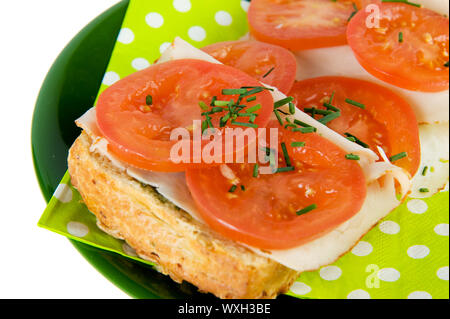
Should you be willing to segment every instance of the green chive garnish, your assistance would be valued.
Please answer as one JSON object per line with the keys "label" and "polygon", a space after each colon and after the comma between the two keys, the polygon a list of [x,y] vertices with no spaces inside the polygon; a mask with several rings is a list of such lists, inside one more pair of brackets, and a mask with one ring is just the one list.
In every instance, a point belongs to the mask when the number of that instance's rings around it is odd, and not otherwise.
{"label": "green chive garnish", "polygon": [[290,114],[294,114],[295,112],[295,105],[291,102],[289,102],[289,110]]}
{"label": "green chive garnish", "polygon": [[329,103],[323,103],[323,107],[324,106],[329,110],[331,110],[335,112],[340,112],[340,109],[334,106]]}
{"label": "green chive garnish", "polygon": [[339,117],[340,117],[341,113],[339,112],[334,112],[330,114],[329,114],[318,120],[321,123],[325,125],[329,122]]}
{"label": "green chive garnish", "polygon": [[444,67],[447,67],[448,69],[449,65],[449,61],[448,61],[444,63]]}
{"label": "green chive garnish", "polygon": [[146,98],[146,105],[148,106],[152,105],[153,99],[152,101],[152,97],[151,95],[147,95]]}
{"label": "green chive garnish", "polygon": [[253,96],[248,98],[247,97],[246,101],[249,102],[256,100],[256,96]]}
{"label": "green chive garnish", "polygon": [[242,191],[245,191],[245,187],[246,186],[242,185],[240,186]]}
{"label": "green chive garnish", "polygon": [[257,105],[251,107],[246,110],[246,112],[251,113],[252,113],[260,109],[261,109],[262,105],[261,107],[261,104],[257,104]]}
{"label": "green chive garnish", "polygon": [[257,164],[255,164],[253,168],[253,177],[256,177],[254,178],[258,177],[259,173],[259,165]]}
{"label": "green chive garnish", "polygon": [[365,105],[361,103],[355,101],[347,98],[346,100],[345,98],[345,102],[352,105],[356,106],[362,109],[365,109]]}
{"label": "green chive garnish", "polygon": [[428,166],[425,166],[423,169],[421,174],[423,175],[421,176],[426,176],[428,170]]}
{"label": "green chive garnish", "polygon": [[291,142],[291,146],[294,147],[303,147],[305,146],[305,142]]}
{"label": "green chive garnish", "polygon": [[312,126],[306,123],[296,119],[294,121],[295,125],[296,124],[303,127],[312,127]]}
{"label": "green chive garnish", "polygon": [[280,116],[278,111],[276,110],[272,111],[275,113],[277,119],[281,126],[282,124],[283,126],[283,120],[281,118],[281,116]]}
{"label": "green chive garnish", "polygon": [[287,167],[282,167],[277,169],[276,172],[276,173],[280,173],[285,172],[294,171],[295,169],[295,167],[289,166]]}
{"label": "green chive garnish", "polygon": [[208,110],[209,108],[203,101],[199,101],[199,103],[198,103],[201,109],[204,110]]}
{"label": "green chive garnish", "polygon": [[294,98],[292,97],[287,97],[274,103],[274,107],[275,109],[280,107],[288,103],[293,101]]}
{"label": "green chive garnish", "polygon": [[360,156],[353,154],[346,154],[345,157],[346,159],[351,160],[360,160]]}
{"label": "green chive garnish", "polygon": [[236,185],[232,185],[228,192],[232,193],[236,190],[237,186]]}
{"label": "green chive garnish", "polygon": [[398,37],[398,41],[399,43],[403,43],[403,32],[399,32]]}
{"label": "green chive garnish", "polygon": [[297,215],[299,216],[307,213],[317,208],[317,205],[315,204],[311,204],[313,205],[310,205],[296,212]]}
{"label": "green chive garnish", "polygon": [[239,122],[232,120],[231,123],[232,124],[245,127],[256,128],[258,127],[258,125],[253,123],[249,123]]}
{"label": "green chive garnish", "polygon": [[419,192],[424,193],[430,192],[429,191],[429,189],[427,188],[421,188],[420,187]]}
{"label": "green chive garnish", "polygon": [[238,95],[246,93],[248,91],[245,89],[223,89],[222,92],[223,95],[234,95],[238,94]]}
{"label": "green chive garnish", "polygon": [[305,134],[306,133],[312,133],[317,131],[318,130],[314,127],[302,127],[300,128],[293,128],[292,131],[295,132],[300,132]]}
{"label": "green chive garnish", "polygon": [[401,153],[394,155],[389,158],[391,162],[394,162],[403,158],[407,156],[407,153],[405,152],[401,152]]}
{"label": "green chive garnish", "polygon": [[369,145],[366,143],[362,141],[355,136],[347,132],[343,134],[351,141],[356,143],[365,148],[369,148]]}
{"label": "green chive garnish", "polygon": [[284,158],[287,166],[291,166],[291,161],[289,156],[287,150],[286,144],[283,142],[282,141],[281,146],[283,153]]}
{"label": "green chive garnish", "polygon": [[263,78],[267,77],[274,69],[274,67],[272,67],[268,72],[263,75]]}
{"label": "green chive garnish", "polygon": [[303,112],[304,111],[306,113],[316,114],[323,115],[327,115],[333,113],[332,111],[319,109],[312,107],[314,108],[304,108]]}

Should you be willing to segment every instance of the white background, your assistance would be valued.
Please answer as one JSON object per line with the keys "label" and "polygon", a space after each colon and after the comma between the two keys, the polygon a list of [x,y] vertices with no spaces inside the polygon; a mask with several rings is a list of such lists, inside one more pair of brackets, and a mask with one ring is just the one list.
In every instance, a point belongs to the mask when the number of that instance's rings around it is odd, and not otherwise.
{"label": "white background", "polygon": [[0,175],[1,216],[0,223],[0,298],[128,298],[128,296],[117,288],[93,268],[75,249],[65,237],[37,227],[37,222],[46,205],[38,186],[33,167],[31,153],[31,120],[35,102],[41,85],[47,72],[62,49],[91,20],[119,1],[117,0],[0,0],[0,134],[1,138]]}

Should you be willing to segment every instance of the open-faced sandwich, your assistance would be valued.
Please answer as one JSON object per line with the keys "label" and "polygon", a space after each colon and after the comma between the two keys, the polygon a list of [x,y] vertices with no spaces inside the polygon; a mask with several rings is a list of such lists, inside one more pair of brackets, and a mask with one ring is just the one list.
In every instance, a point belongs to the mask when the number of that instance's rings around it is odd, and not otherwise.
{"label": "open-faced sandwich", "polygon": [[[99,227],[112,236],[123,239],[143,258],[154,262],[158,270],[178,282],[186,281],[221,298],[273,298],[289,289],[301,272],[313,270],[333,262],[352,248],[362,236],[400,204],[408,195],[429,196],[443,187],[448,180],[448,18],[439,13],[406,2],[303,0],[292,1],[252,0],[249,11],[250,38],[245,40],[217,43],[198,50],[178,37],[156,63],[113,84],[100,95],[97,105],[75,122],[83,131],[70,150],[68,162],[72,184],[77,188],[90,211],[96,215]],[[365,23],[377,13],[373,26]],[[423,187],[415,189],[418,178]]]}

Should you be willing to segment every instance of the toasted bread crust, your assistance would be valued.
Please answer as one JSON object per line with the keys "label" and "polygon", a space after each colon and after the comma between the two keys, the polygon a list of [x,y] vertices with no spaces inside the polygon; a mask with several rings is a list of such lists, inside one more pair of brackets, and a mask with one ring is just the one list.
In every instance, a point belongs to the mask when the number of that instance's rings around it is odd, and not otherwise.
{"label": "toasted bread crust", "polygon": [[112,165],[110,161],[101,155],[90,152],[91,139],[86,133],[82,133],[70,149],[68,161],[72,184],[77,188],[89,210],[97,216],[99,227],[113,236],[126,240],[136,251],[138,255],[157,264],[157,269],[179,283],[184,280],[196,285],[200,291],[212,293],[221,298],[274,298],[279,294],[287,291],[299,273],[267,258],[257,255],[248,249],[213,232],[205,225],[195,220],[187,213],[166,200],[151,187],[143,185]]}

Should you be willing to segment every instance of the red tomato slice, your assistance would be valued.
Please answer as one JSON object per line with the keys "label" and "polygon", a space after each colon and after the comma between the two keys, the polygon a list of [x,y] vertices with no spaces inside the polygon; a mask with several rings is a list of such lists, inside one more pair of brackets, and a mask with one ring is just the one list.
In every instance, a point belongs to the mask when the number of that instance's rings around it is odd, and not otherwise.
{"label": "red tomato slice", "polygon": [[355,11],[353,3],[359,4],[359,1],[353,1],[309,0],[253,0],[248,11],[248,17],[251,34],[258,40],[279,45],[292,50],[301,50],[342,45],[346,44],[346,30],[349,18]]}
{"label": "red tomato slice", "polygon": [[399,3],[385,3],[380,6],[380,20],[379,28],[367,28],[366,23],[369,14],[362,10],[354,16],[348,26],[347,35],[348,42],[360,64],[371,74],[384,81],[399,87],[411,90],[429,92],[443,91],[449,88],[449,72],[447,63],[449,59],[449,19],[439,14],[427,9]]}
{"label": "red tomato slice", "polygon": [[[214,96],[223,101],[233,99],[237,101],[239,95],[222,95],[222,89],[238,89],[244,86],[260,86],[259,82],[241,71],[231,67],[198,60],[184,59],[157,64],[129,76],[117,82],[102,93],[97,104],[97,120],[100,130],[109,143],[110,150],[122,160],[132,165],[145,169],[170,172],[181,171],[192,165],[202,166],[207,164],[203,161],[194,165],[193,150],[186,161],[191,163],[181,163],[175,164],[170,157],[171,148],[178,142],[170,140],[171,131],[176,128],[185,128],[190,131],[190,136],[192,140],[193,121],[206,119],[200,114],[204,111],[199,107],[199,100],[209,105]],[[249,107],[261,104],[261,108],[253,113],[257,114],[254,123],[259,127],[264,127],[268,122],[273,106],[272,95],[265,90],[256,94],[257,100],[249,102],[241,102]],[[211,114],[211,121],[215,128],[219,128],[219,120],[226,112]],[[249,123],[249,117],[240,117],[238,122]],[[146,104],[146,96],[151,96],[153,100],[151,106]],[[228,123],[222,130],[227,127],[239,127]],[[210,141],[202,141],[202,149]],[[228,148],[223,145],[223,157]],[[247,139],[247,143],[253,142]],[[232,148],[234,152],[239,151]]]}
{"label": "red tomato slice", "polygon": [[256,41],[229,41],[216,43],[205,47],[202,50],[214,57],[216,59],[225,64],[239,69],[260,81],[269,85],[277,87],[282,93],[287,93],[294,83],[297,69],[297,64],[294,55],[289,51],[281,47]]}
{"label": "red tomato slice", "polygon": [[[253,177],[254,164],[228,164],[230,168],[239,182],[234,192],[229,192],[233,184],[228,173],[225,178],[220,167],[209,167],[199,170],[186,170],[186,176],[188,186],[204,220],[211,228],[227,238],[264,249],[287,249],[303,244],[320,236],[346,221],[359,211],[365,199],[366,193],[366,181],[360,165],[355,161],[345,159],[345,152],[329,141],[314,133],[304,134],[281,128],[277,121],[271,121],[267,127],[278,128],[278,142],[284,142],[295,171]],[[317,208],[297,216],[298,211],[316,203]],[[305,142],[305,147],[292,147],[291,142]],[[286,165],[285,160],[279,160],[279,168]],[[281,147],[279,147],[279,158],[283,158]]]}
{"label": "red tomato slice", "polygon": [[[395,165],[405,168],[413,177],[419,167],[421,155],[418,127],[415,115],[409,104],[402,98],[388,89],[376,84],[366,81],[343,77],[320,77],[295,83],[289,95],[294,96],[296,106],[302,110],[314,107],[325,111],[324,102],[328,102],[334,91],[334,96],[331,104],[341,110],[341,116],[328,123],[328,127],[341,134],[349,133],[368,145],[374,151],[379,154],[377,146],[381,147],[389,157],[406,151],[408,156],[395,162]],[[365,108],[363,109],[352,104],[352,101],[363,104]],[[316,115],[316,120],[322,116]]]}

